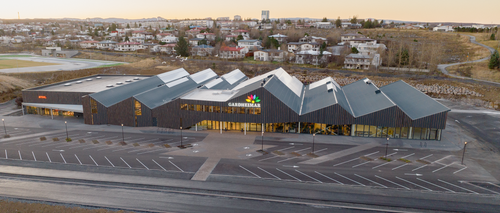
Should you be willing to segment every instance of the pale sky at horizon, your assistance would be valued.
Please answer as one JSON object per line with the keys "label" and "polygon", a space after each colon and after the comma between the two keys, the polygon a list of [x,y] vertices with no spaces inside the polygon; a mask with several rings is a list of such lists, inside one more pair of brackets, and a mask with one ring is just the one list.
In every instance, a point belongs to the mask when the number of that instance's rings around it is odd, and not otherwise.
{"label": "pale sky at horizon", "polygon": [[0,19],[17,19],[19,11],[22,19],[29,18],[122,18],[132,19],[150,18],[159,16],[168,19],[203,18],[210,17],[214,19],[218,17],[229,17],[233,19],[234,15],[239,15],[243,18],[260,18],[261,10],[270,10],[270,18],[293,18],[297,17],[320,18],[326,17],[330,19],[335,19],[339,16],[343,19],[355,16],[359,18],[373,18],[381,20],[393,20],[427,22],[466,22],[488,24],[500,24],[500,0],[477,0],[473,1],[459,0],[422,0],[413,2],[398,0],[380,0],[376,1],[368,0],[343,1],[337,2],[330,0],[323,0],[301,1],[297,0],[281,1],[257,0],[250,2],[235,3],[236,1],[219,0],[205,1],[201,0],[175,1],[156,0],[142,1],[123,0],[119,1],[111,0],[100,1],[96,0],[88,0],[84,2],[70,3],[76,1],[60,0],[25,0],[21,1],[3,1],[0,10]]}

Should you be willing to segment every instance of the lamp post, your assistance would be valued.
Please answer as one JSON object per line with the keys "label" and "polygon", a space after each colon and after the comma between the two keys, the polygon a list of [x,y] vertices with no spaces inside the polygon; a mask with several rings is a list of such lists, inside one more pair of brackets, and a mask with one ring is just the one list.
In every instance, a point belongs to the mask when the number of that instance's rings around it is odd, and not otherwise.
{"label": "lamp post", "polygon": [[181,139],[181,147],[183,147],[183,143],[182,130],[182,126],[180,127]]}
{"label": "lamp post", "polygon": [[314,153],[314,147],[315,137],[315,133],[313,133],[313,137],[312,150],[313,155]]}
{"label": "lamp post", "polygon": [[6,136],[7,134],[7,133],[4,119],[2,119],[3,124],[5,133]]}
{"label": "lamp post", "polygon": [[462,159],[461,164],[463,165],[464,158],[465,154],[465,151],[467,143],[468,142],[464,142],[464,146]]}
{"label": "lamp post", "polygon": [[385,154],[385,158],[387,158],[388,145],[389,141],[389,137],[387,137],[386,147]]}
{"label": "lamp post", "polygon": [[124,126],[125,125],[121,124],[122,130],[122,142],[124,142]]}
{"label": "lamp post", "polygon": [[65,125],[67,137],[66,139],[70,138],[69,137],[69,136],[67,128],[67,121],[65,121]]}
{"label": "lamp post", "polygon": [[264,151],[263,148],[263,137],[264,131],[262,131],[261,134],[261,151],[263,152]]}

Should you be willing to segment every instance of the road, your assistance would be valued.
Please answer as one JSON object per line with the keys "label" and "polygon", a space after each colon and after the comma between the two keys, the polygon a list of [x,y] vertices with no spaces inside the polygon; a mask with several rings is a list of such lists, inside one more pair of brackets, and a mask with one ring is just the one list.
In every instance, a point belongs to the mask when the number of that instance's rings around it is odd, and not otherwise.
{"label": "road", "polygon": [[[484,58],[472,61],[454,63],[450,64],[440,64],[438,65],[438,69],[444,74],[451,77],[463,79],[473,80],[495,85],[500,86],[500,83],[484,80],[476,79],[468,77],[460,76],[452,74],[449,73],[447,69],[448,67],[463,64],[475,63],[485,61],[490,59],[490,56]],[[479,45],[486,48],[492,53],[494,53],[495,49],[481,43],[477,42],[475,36],[465,35],[470,37],[470,41],[475,44]]]}

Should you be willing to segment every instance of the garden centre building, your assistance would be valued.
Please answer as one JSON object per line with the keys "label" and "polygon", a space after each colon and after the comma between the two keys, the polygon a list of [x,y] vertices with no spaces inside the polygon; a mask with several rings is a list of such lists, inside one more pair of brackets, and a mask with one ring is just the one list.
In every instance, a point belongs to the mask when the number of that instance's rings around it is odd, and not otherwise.
{"label": "garden centre building", "polygon": [[382,137],[429,140],[441,140],[441,130],[445,128],[449,109],[403,81],[398,81],[379,88],[367,78],[341,87],[331,77],[306,85],[280,68],[249,79],[238,69],[221,76],[209,69],[190,74],[182,68],[153,76],[107,75],[98,75],[25,90],[23,92],[23,113],[55,116],[82,115],[86,124],[93,125],[111,124],[138,127],[154,126],[166,128],[182,128],[247,131],[343,135],[366,137]]}

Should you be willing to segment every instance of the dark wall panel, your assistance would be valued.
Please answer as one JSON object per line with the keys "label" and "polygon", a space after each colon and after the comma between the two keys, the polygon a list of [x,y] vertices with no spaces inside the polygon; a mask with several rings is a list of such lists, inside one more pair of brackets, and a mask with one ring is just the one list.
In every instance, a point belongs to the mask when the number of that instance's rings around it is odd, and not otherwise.
{"label": "dark wall panel", "polygon": [[124,124],[126,126],[135,126],[134,110],[134,106],[133,99],[132,97],[111,106],[107,109],[107,112],[108,120],[107,124],[118,125]]}
{"label": "dark wall panel", "polygon": [[[150,109],[145,105],[141,103],[141,111],[142,115],[137,116],[137,125],[135,126],[141,127],[153,126],[152,117],[152,110]],[[133,111],[135,116],[135,103],[134,102],[134,107]],[[135,102],[135,98],[134,101]]]}
{"label": "dark wall panel", "polygon": [[[43,91],[31,91],[27,90],[29,91],[22,91],[23,99],[24,102],[29,103],[38,103],[61,104],[67,104],[80,105],[82,102],[82,97],[92,93],[84,92],[65,92]],[[40,98],[40,96],[43,96],[47,99]]]}
{"label": "dark wall panel", "polygon": [[86,124],[92,124],[92,118],[90,102],[90,96],[86,95],[82,97],[83,112],[84,122]]}
{"label": "dark wall panel", "polygon": [[329,106],[325,108],[305,114],[300,116],[300,121],[302,122],[321,123],[337,125],[352,124],[354,120],[354,117],[338,104],[334,104],[336,105]]}

